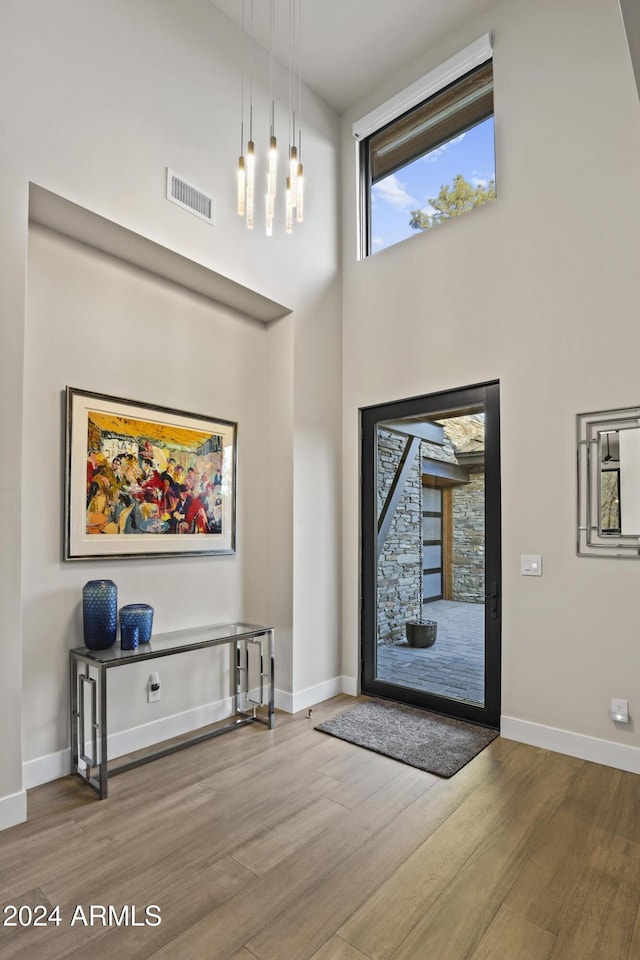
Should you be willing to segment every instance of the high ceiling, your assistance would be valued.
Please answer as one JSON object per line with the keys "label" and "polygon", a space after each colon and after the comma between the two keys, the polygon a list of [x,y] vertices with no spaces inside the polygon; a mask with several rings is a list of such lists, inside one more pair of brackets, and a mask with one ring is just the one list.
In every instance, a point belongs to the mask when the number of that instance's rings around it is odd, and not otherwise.
{"label": "high ceiling", "polygon": [[[376,85],[378,79],[394,72],[407,60],[417,57],[442,36],[479,11],[491,5],[495,0],[302,0],[302,69],[304,83],[341,114]],[[281,63],[288,64],[288,0],[276,0],[276,56]],[[269,49],[269,0],[254,0],[254,35],[257,42]],[[243,18],[243,0],[211,0],[223,13],[241,27]]]}

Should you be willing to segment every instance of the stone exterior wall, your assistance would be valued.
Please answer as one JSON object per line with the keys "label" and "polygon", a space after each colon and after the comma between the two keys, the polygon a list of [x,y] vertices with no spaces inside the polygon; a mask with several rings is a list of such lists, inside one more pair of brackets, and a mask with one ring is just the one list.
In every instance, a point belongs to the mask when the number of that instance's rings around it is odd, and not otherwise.
{"label": "stone exterior wall", "polygon": [[485,571],[484,472],[478,468],[472,468],[469,483],[453,488],[452,493],[453,561],[452,599],[459,601],[484,603]]}
{"label": "stone exterior wall", "polygon": [[[389,643],[405,637],[405,621],[421,617],[422,555],[421,456],[419,452],[412,468],[377,565],[378,607],[378,643]],[[378,517],[385,501],[407,440],[390,432],[380,430],[378,436]]]}
{"label": "stone exterior wall", "polygon": [[424,441],[421,445],[421,456],[427,458],[442,462],[456,464],[457,460],[454,447],[445,432],[443,445],[436,444]]}
{"label": "stone exterior wall", "polygon": [[[422,617],[422,487],[421,466],[423,457],[453,463],[458,462],[455,444],[462,444],[483,435],[483,424],[470,417],[447,421],[444,446],[423,442],[412,468],[377,565],[377,643],[384,644],[405,639],[405,622]],[[470,482],[452,488],[453,564],[452,600],[484,603],[485,582],[484,577],[484,470],[480,467],[471,467]],[[377,483],[378,517],[382,509],[406,443],[407,438],[379,429]]]}

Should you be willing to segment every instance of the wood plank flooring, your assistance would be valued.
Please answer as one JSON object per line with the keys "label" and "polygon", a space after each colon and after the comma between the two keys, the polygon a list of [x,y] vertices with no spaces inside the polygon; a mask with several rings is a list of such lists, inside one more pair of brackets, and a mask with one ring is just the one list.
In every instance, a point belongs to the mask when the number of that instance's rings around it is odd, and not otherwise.
{"label": "wood plank flooring", "polygon": [[[499,738],[454,777],[446,781],[314,731],[314,724],[354,704],[353,698],[339,697],[313,708],[313,716],[278,714],[275,731],[249,726],[113,778],[108,800],[100,802],[80,783],[68,777],[28,792],[29,822],[0,833],[0,908],[22,905],[24,926],[0,926],[0,960],[336,960],[640,960],[640,777]],[[60,923],[37,927],[27,921],[37,905],[59,909]],[[145,909],[152,904],[159,906],[162,922],[150,926]]]}

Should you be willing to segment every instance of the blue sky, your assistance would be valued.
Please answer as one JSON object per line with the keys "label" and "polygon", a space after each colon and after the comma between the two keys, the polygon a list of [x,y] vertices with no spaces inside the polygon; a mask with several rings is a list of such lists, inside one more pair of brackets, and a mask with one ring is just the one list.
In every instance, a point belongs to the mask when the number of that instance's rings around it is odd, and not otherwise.
{"label": "blue sky", "polygon": [[409,227],[410,211],[416,209],[430,210],[428,199],[437,196],[443,184],[451,184],[456,174],[462,174],[467,181],[475,185],[495,179],[494,122],[492,117],[375,184],[371,192],[371,250],[375,252],[417,233]]}

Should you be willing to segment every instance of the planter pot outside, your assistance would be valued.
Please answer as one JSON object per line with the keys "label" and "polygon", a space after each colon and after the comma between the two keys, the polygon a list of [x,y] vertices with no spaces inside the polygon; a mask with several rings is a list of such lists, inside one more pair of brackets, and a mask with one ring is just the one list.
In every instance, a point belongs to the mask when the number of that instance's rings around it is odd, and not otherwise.
{"label": "planter pot outside", "polygon": [[428,648],[434,644],[437,636],[437,622],[432,620],[423,620],[416,621],[409,621],[405,623],[406,631],[406,636],[409,646],[416,648]]}

